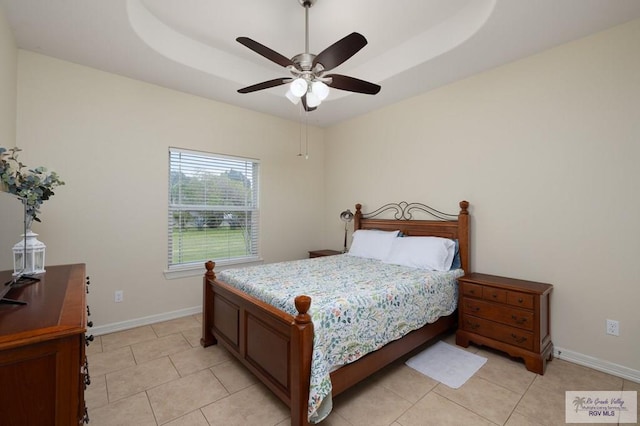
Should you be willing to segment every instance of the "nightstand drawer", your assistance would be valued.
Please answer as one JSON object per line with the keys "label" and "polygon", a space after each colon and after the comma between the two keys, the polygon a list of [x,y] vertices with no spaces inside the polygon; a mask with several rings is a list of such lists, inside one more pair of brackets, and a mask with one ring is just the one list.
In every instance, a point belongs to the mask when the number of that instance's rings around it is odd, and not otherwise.
{"label": "nightstand drawer", "polygon": [[482,296],[482,287],[481,285],[466,283],[467,282],[463,283],[459,283],[461,284],[461,289],[460,293],[466,296],[481,298]]}
{"label": "nightstand drawer", "polygon": [[509,306],[486,302],[465,297],[462,302],[463,313],[490,320],[527,330],[533,330],[534,320],[533,312],[519,309],[515,309]]}
{"label": "nightstand drawer", "polygon": [[510,305],[528,309],[533,309],[534,305],[534,296],[530,294],[520,293],[521,292],[507,291],[507,303]]}
{"label": "nightstand drawer", "polygon": [[504,325],[498,323],[467,315],[463,315],[463,329],[470,332],[487,337],[512,345],[524,348],[528,350],[533,350],[534,344],[533,334],[517,328]]}
{"label": "nightstand drawer", "polygon": [[499,289],[491,287],[484,286],[482,290],[482,298],[488,300],[500,303],[506,303],[507,299],[507,290]]}

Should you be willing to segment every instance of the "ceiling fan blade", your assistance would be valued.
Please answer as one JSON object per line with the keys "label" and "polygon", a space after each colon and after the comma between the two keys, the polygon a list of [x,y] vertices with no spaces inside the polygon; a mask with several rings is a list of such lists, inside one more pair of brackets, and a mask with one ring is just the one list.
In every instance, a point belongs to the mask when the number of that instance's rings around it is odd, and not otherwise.
{"label": "ceiling fan blade", "polygon": [[312,67],[315,67],[319,62],[324,68],[324,70],[331,70],[347,60],[364,47],[367,43],[366,37],[356,32],[353,32],[330,46],[318,54],[313,61]]}
{"label": "ceiling fan blade", "polygon": [[287,77],[288,78],[279,78],[259,83],[246,87],[237,90],[240,93],[248,93],[282,85],[290,81],[292,79]]}
{"label": "ceiling fan blade", "polygon": [[326,83],[331,87],[337,89],[365,94],[374,95],[378,93],[381,89],[379,85],[362,80],[356,78],[338,74],[332,74],[324,76],[332,79],[331,83]]}
{"label": "ceiling fan blade", "polygon": [[239,37],[235,40],[237,41],[260,55],[270,60],[275,63],[285,67],[291,66],[296,67],[296,64],[290,59],[271,49],[247,37]]}
{"label": "ceiling fan blade", "polygon": [[310,107],[307,105],[306,96],[307,96],[306,94],[301,98],[302,104],[303,106],[305,111],[309,112],[313,111],[317,109],[317,107]]}

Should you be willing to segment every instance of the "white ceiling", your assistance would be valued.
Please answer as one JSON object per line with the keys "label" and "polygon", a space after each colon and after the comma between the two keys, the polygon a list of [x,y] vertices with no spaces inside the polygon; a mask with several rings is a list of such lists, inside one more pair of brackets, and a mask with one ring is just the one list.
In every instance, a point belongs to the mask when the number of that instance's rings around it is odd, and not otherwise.
{"label": "white ceiling", "polygon": [[[304,52],[304,9],[296,0],[31,0],[0,0],[13,31],[18,47],[95,68],[246,108],[298,121],[300,110],[284,97],[285,86],[247,94],[236,93],[239,88],[263,81],[288,76],[287,71],[236,42],[237,36],[247,36],[288,57]],[[319,0],[309,11],[310,52],[316,54],[354,30],[363,34],[370,44],[333,71],[380,84],[382,91],[374,96],[332,90],[330,97],[307,116],[310,124],[327,126],[523,57],[640,17],[640,0]]]}

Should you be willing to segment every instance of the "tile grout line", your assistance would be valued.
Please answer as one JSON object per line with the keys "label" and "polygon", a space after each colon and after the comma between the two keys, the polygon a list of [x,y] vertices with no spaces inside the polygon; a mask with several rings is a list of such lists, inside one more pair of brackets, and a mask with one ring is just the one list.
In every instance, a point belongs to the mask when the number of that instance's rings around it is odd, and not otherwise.
{"label": "tile grout line", "polygon": [[156,426],[160,425],[160,424],[157,417],[152,405],[150,399],[148,392],[148,390],[145,390],[144,392],[147,399],[147,403],[149,404],[149,407],[154,418],[155,424],[156,422]]}
{"label": "tile grout line", "polygon": [[[488,419],[484,416],[478,413],[477,413],[469,408],[459,404],[459,403],[449,398],[448,397],[437,392],[435,392],[436,386],[429,392],[434,392],[437,396],[441,397],[463,409],[485,420],[494,425],[496,425],[496,423]],[[447,386],[443,384],[439,382],[440,385]]]}
{"label": "tile grout line", "polygon": [[[509,415],[504,424],[506,425],[509,421],[515,412],[519,405],[531,388],[535,382],[538,378],[538,374],[534,378],[523,393]],[[521,415],[529,420],[533,421],[535,420],[530,418],[530,417],[523,414],[519,414]],[[534,423],[538,424],[540,423],[536,422]]]}

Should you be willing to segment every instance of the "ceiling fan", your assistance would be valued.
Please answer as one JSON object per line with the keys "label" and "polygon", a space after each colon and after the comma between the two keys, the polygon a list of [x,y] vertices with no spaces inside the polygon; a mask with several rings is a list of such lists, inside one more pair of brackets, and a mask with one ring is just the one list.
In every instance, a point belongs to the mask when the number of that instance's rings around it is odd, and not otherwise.
{"label": "ceiling fan", "polygon": [[330,46],[317,55],[309,53],[309,8],[315,4],[317,0],[297,0],[305,9],[305,52],[294,56],[290,59],[259,43],[247,37],[237,37],[237,41],[262,56],[284,67],[291,73],[290,77],[279,78],[258,83],[238,90],[239,93],[249,93],[291,83],[286,96],[296,105],[301,99],[305,111],[313,111],[329,95],[329,87],[352,92],[374,95],[380,91],[381,86],[359,79],[339,74],[325,74],[350,58],[367,44],[366,38],[357,32],[353,32]]}

